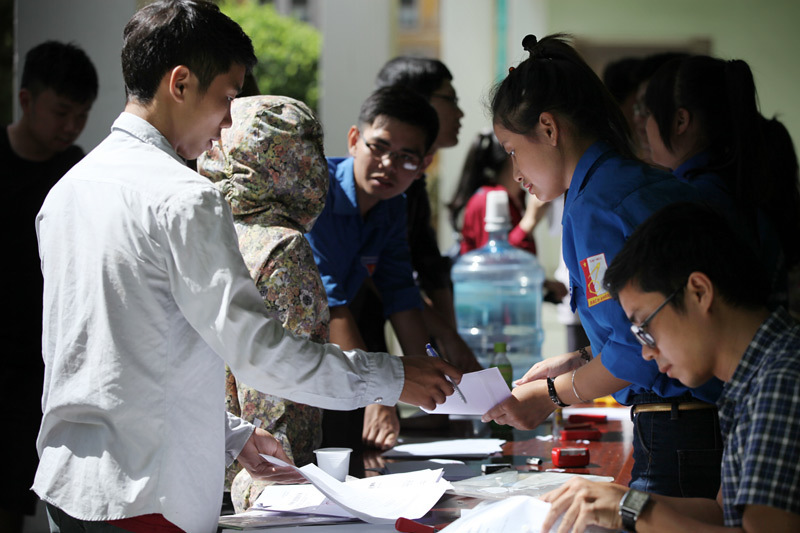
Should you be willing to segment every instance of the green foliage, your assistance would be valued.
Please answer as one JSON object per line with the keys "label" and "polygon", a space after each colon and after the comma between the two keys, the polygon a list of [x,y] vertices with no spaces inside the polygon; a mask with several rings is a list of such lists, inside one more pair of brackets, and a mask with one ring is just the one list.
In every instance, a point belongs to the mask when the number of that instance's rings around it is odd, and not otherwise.
{"label": "green foliage", "polygon": [[221,10],[240,25],[252,41],[258,61],[253,73],[262,94],[284,95],[303,101],[313,109],[317,109],[319,94],[318,69],[321,46],[321,35],[315,28],[292,18],[281,15],[269,4],[261,5],[254,0],[223,0],[219,5]]}

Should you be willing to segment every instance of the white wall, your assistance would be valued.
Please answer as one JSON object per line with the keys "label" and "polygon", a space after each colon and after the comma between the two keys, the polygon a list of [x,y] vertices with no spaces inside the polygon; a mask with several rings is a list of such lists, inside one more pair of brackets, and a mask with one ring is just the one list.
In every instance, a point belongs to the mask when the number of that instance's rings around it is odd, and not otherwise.
{"label": "white wall", "polygon": [[324,129],[326,154],[330,156],[346,155],[346,136],[350,126],[356,123],[361,104],[373,90],[375,76],[384,63],[392,57],[392,19],[393,2],[389,0],[326,0],[321,3],[321,28],[322,34],[320,120]]}
{"label": "white wall", "polygon": [[19,78],[25,55],[29,49],[46,40],[56,40],[75,43],[85,51],[95,65],[99,80],[99,92],[85,129],[77,142],[85,151],[89,151],[107,135],[111,124],[124,107],[125,99],[120,60],[123,27],[136,10],[136,0],[15,0],[15,20],[14,105],[13,116],[16,121],[21,113],[16,95],[19,89]]}

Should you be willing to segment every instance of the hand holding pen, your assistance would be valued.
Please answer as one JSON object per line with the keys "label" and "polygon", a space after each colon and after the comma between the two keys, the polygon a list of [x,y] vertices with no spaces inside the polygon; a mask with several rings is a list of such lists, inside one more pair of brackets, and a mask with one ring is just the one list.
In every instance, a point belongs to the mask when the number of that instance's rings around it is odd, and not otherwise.
{"label": "hand holding pen", "polygon": [[[429,342],[426,346],[426,350],[427,354],[431,357],[441,358],[439,354],[435,350]],[[446,378],[452,383],[456,393],[458,394],[462,401],[466,404],[467,402],[465,397],[456,384],[448,377]]]}

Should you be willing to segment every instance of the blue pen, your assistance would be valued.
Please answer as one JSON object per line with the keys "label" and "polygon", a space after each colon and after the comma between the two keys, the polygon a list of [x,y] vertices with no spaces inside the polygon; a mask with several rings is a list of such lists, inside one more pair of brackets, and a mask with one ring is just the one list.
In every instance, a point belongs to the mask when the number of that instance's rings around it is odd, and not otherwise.
{"label": "blue pen", "polygon": [[[435,350],[429,342],[426,346],[426,351],[429,356],[434,357],[440,358],[439,354]],[[445,377],[450,381],[454,388],[454,389],[458,394],[462,400],[466,404],[467,402],[465,397],[458,387],[452,380],[449,376]]]}

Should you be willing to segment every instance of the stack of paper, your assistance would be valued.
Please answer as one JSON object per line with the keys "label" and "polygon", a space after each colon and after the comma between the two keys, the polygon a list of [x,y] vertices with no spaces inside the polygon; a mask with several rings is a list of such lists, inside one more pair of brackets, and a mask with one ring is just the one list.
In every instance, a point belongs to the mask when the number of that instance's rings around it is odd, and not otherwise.
{"label": "stack of paper", "polygon": [[385,458],[438,457],[458,457],[462,458],[471,457],[485,457],[492,454],[502,452],[501,446],[507,441],[500,439],[487,438],[489,439],[462,439],[446,440],[422,443],[398,445],[382,454]]}
{"label": "stack of paper", "polygon": [[[413,519],[421,517],[431,509],[451,485],[442,478],[442,470],[429,470],[351,480],[340,482],[314,465],[310,464],[296,470],[314,485],[274,485],[266,487],[257,500],[254,507],[265,510],[345,517],[355,517],[370,523],[393,523],[400,516]],[[273,457],[263,456],[267,460],[281,466],[291,466]]]}

